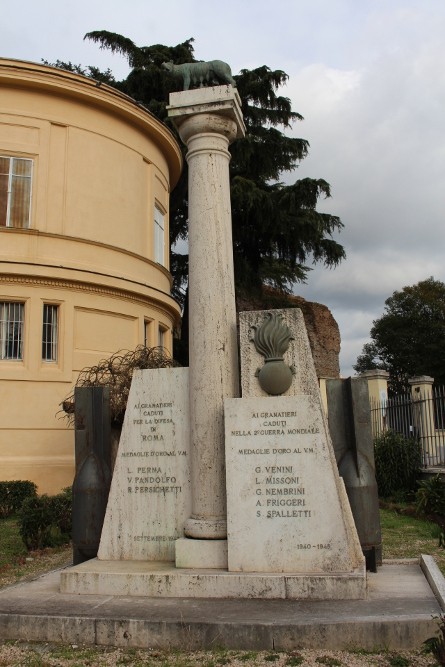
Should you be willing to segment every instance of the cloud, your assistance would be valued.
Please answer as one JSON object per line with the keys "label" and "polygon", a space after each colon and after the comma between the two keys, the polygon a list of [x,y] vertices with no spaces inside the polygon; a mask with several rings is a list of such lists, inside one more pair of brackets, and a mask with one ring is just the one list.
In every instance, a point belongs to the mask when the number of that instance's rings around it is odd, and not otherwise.
{"label": "cloud", "polygon": [[[438,280],[445,280],[443,253],[445,241],[443,178],[445,171],[445,116],[440,111],[445,106],[445,72],[442,47],[443,13],[437,17],[437,25],[432,25],[432,17],[408,7],[405,11],[369,15],[365,31],[369,41],[377,29],[396,35],[393,43],[382,51],[376,48],[376,54],[370,61],[354,69],[334,69],[328,62],[308,65],[296,73],[288,87],[295,107],[305,115],[305,122],[294,129],[294,134],[310,138],[311,154],[298,169],[296,177],[324,177],[332,186],[333,198],[320,204],[320,208],[340,216],[346,227],[337,238],[346,248],[348,259],[334,271],[316,269],[309,275],[309,286],[297,286],[295,291],[305,297],[324,303],[330,307],[339,323],[342,336],[342,370],[348,374],[364,342],[368,339],[372,321],[383,313],[384,302],[394,291],[432,275]],[[429,28],[423,35],[418,28],[416,21]]]}
{"label": "cloud", "polygon": [[326,179],[331,185],[333,197],[320,203],[320,209],[339,215],[346,227],[337,239],[344,244],[349,258],[335,271],[316,268],[310,273],[308,286],[296,287],[296,292],[329,306],[339,323],[342,337],[342,371],[348,375],[375,318],[382,314],[385,300],[395,290],[433,275],[437,280],[445,280],[443,249],[445,245],[444,202],[445,144],[445,69],[444,65],[445,3],[439,0],[315,0],[304,5],[290,0],[277,0],[272,4],[258,0],[253,13],[250,4],[227,0],[223,8],[214,0],[172,1],[161,6],[142,0],[126,3],[77,1],[75,12],[54,0],[23,0],[19,10],[11,11],[0,29],[3,56],[40,61],[60,59],[111,68],[119,78],[129,71],[124,59],[81,39],[90,30],[106,29],[126,35],[139,45],[158,43],[174,44],[195,36],[196,57],[204,59],[221,58],[230,63],[234,72],[264,64],[287,71],[291,78],[282,93],[292,98],[293,106],[306,120],[295,125],[294,134],[310,140],[311,153],[295,173],[285,177],[290,181],[307,176]]}

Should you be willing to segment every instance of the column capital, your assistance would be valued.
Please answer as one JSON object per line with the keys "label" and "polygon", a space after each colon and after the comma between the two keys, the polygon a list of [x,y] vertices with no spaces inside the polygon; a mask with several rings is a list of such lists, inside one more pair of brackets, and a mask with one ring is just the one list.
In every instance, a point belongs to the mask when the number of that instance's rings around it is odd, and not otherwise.
{"label": "column capital", "polygon": [[236,136],[233,138],[242,138],[245,134],[245,127],[242,115],[241,106],[241,102],[237,89],[230,85],[215,86],[171,93],[169,99],[170,104],[167,108],[169,117],[172,119],[178,131],[186,119],[192,116],[207,115],[215,115],[227,118],[235,122],[236,126]]}
{"label": "column capital", "polygon": [[[181,123],[177,127],[180,137],[190,150],[193,145],[195,151],[203,150],[209,152],[216,150],[227,150],[227,146],[237,138],[237,126],[235,121],[230,117],[218,114],[201,113],[183,118]],[[230,160],[230,154],[228,151],[227,156]]]}

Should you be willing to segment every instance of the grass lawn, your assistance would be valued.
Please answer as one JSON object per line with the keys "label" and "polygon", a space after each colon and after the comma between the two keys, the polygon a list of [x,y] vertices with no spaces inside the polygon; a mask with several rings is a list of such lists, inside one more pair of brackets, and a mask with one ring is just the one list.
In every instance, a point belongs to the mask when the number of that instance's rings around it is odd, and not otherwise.
{"label": "grass lawn", "polygon": [[70,545],[49,549],[45,549],[28,553],[19,533],[19,528],[15,518],[0,519],[0,588],[16,582],[21,579],[34,576],[69,563],[72,555],[72,549]]}
{"label": "grass lawn", "polygon": [[0,572],[6,567],[23,559],[28,555],[19,533],[16,521],[14,519],[8,518],[0,521]]}
{"label": "grass lawn", "polygon": [[439,546],[439,527],[435,524],[416,517],[400,513],[404,511],[403,507],[398,511],[391,509],[381,509],[380,513],[382,533],[383,553],[383,559],[404,558],[418,558],[422,553],[433,556],[445,577],[445,548]]}
{"label": "grass lawn", "polygon": [[[405,508],[398,506],[397,509],[381,509],[381,521],[384,559],[401,558],[417,558],[422,553],[432,555],[445,577],[445,549],[438,546],[439,540],[439,529],[437,525],[411,515],[403,514]],[[14,583],[22,578],[27,577],[57,568],[69,563],[72,554],[70,545],[28,553],[20,537],[17,521],[13,518],[0,520],[0,587]]]}

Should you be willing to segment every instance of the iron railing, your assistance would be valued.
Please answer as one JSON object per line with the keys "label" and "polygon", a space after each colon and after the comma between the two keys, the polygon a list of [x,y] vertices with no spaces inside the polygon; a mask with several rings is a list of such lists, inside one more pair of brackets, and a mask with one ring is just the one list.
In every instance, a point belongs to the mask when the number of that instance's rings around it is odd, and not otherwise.
{"label": "iron railing", "polygon": [[378,401],[371,399],[371,422],[374,438],[380,435],[386,430],[392,430],[403,435],[408,438],[418,438],[422,446],[423,458],[423,464],[424,468],[439,467],[445,467],[445,387],[434,387],[430,393],[423,393],[417,390],[413,394],[409,393],[396,395],[391,398]]}

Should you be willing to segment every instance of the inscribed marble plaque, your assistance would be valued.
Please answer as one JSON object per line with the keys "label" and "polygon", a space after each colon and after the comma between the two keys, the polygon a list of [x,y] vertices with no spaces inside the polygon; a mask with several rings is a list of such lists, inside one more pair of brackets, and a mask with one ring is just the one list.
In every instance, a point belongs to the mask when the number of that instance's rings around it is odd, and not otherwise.
{"label": "inscribed marble plaque", "polygon": [[191,497],[190,478],[188,368],[171,368],[136,371],[133,377],[115,467],[98,555],[99,560],[126,560],[175,561],[175,540],[183,536],[183,523],[191,515]]}
{"label": "inscribed marble plaque", "polygon": [[314,396],[302,394],[297,396],[231,399],[225,401],[228,553],[229,571],[312,573],[349,573],[363,566],[363,558],[343,484],[339,477],[321,410],[321,405]]}

